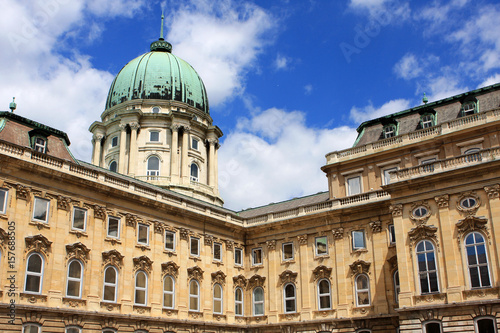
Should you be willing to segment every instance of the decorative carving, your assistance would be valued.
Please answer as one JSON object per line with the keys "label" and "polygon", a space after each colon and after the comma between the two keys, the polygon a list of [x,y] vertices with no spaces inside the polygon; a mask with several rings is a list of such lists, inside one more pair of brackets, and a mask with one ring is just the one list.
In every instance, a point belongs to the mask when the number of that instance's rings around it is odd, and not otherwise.
{"label": "decorative carving", "polygon": [[449,196],[448,194],[444,194],[446,195],[436,196],[434,199],[436,202],[439,208],[445,208],[449,206]]}
{"label": "decorative carving", "polygon": [[403,205],[401,204],[397,204],[393,205],[390,205],[389,209],[393,216],[393,217],[397,217],[402,216],[403,209]]}
{"label": "decorative carving", "polygon": [[140,321],[139,321],[134,324],[132,324],[133,329],[134,327],[134,332],[139,331],[144,331],[149,332],[150,328],[149,322],[142,320]]}
{"label": "decorative carving", "polygon": [[499,198],[500,196],[500,185],[498,184],[494,184],[496,185],[489,186],[485,186],[484,189],[490,199]]}
{"label": "decorative carving", "polygon": [[154,227],[154,232],[158,234],[163,234],[164,231],[166,227],[166,224],[162,222],[157,221],[153,221]]}
{"label": "decorative carving", "polygon": [[69,316],[65,316],[63,319],[65,326],[71,326],[71,325],[83,327],[84,321],[82,317],[78,315],[71,315]]}
{"label": "decorative carving", "polygon": [[233,251],[234,245],[234,241],[229,240],[225,240],[226,245],[226,249],[229,251]]}
{"label": "decorative carving", "polygon": [[4,248],[7,244],[8,240],[8,233],[1,228],[0,229],[0,247]]}
{"label": "decorative carving", "polygon": [[321,266],[317,266],[313,271],[313,276],[315,281],[325,278],[329,279],[331,275],[332,269],[323,265],[319,265]]}
{"label": "decorative carving", "polygon": [[331,332],[337,327],[336,323],[321,323],[323,324],[319,324],[319,326],[317,330],[319,332]]}
{"label": "decorative carving", "polygon": [[143,270],[147,272],[148,274],[151,272],[153,261],[152,261],[146,256],[144,255],[139,257],[133,258],[134,268],[134,272],[139,270]]}
{"label": "decorative carving", "polygon": [[104,135],[100,134],[95,134],[92,136],[92,140],[95,142],[101,142],[104,137]]}
{"label": "decorative carving", "polygon": [[103,265],[103,267],[110,265],[120,268],[122,267],[123,261],[124,256],[120,254],[121,253],[114,249],[109,251],[102,253]]}
{"label": "decorative carving", "polygon": [[183,131],[186,133],[189,133],[191,130],[190,126],[186,125],[181,126],[183,127]]}
{"label": "decorative carving", "polygon": [[410,242],[413,245],[420,241],[420,240],[427,239],[433,239],[436,243],[437,245],[437,238],[436,234],[437,230],[437,227],[433,226],[425,225],[421,224],[423,225],[419,225],[416,227],[411,229],[408,234],[409,234]]}
{"label": "decorative carving", "polygon": [[298,274],[297,272],[293,272],[289,270],[286,270],[280,274],[279,277],[279,278],[281,285],[283,285],[287,283],[295,283],[297,278]]}
{"label": "decorative carving", "polygon": [[351,273],[352,276],[363,273],[368,274],[371,263],[367,262],[363,260],[357,260],[350,265]]}
{"label": "decorative carving", "polygon": [[207,139],[207,142],[212,145],[214,145],[218,144],[218,140],[216,139]]}
{"label": "decorative carving", "polygon": [[463,236],[469,232],[474,231],[483,231],[487,233],[488,235],[488,231],[486,225],[488,221],[489,220],[483,217],[467,216],[464,219],[460,220],[456,223],[457,229],[458,227],[459,234]]}
{"label": "decorative carving", "polygon": [[67,257],[68,261],[70,259],[78,259],[86,263],[89,258],[89,254],[90,250],[85,245],[80,242],[69,245],[66,245]]}
{"label": "decorative carving", "polygon": [[68,211],[71,205],[71,200],[69,197],[65,197],[60,195],[58,196],[57,197],[57,208],[61,210],[65,210]]}
{"label": "decorative carving", "polygon": [[178,276],[179,267],[175,262],[171,261],[164,263],[161,264],[162,270],[162,275],[163,277],[167,275],[174,276],[172,277],[177,278]]}
{"label": "decorative carving", "polygon": [[79,308],[84,307],[87,303],[88,302],[84,299],[77,299],[73,298],[63,297],[62,302],[63,300],[63,304],[65,304],[72,308]]}
{"label": "decorative carving", "polygon": [[495,287],[493,288],[483,288],[479,289],[465,290],[462,292],[464,296],[465,299],[467,300],[471,298],[484,298],[488,296],[493,296],[498,297],[500,288],[499,287]]}
{"label": "decorative carving", "polygon": [[252,289],[258,286],[263,287],[266,278],[257,274],[255,274],[248,280],[248,284],[247,285],[249,289]]}
{"label": "decorative carving", "polygon": [[43,325],[44,321],[42,313],[38,312],[27,312],[24,317],[23,315],[21,318],[21,322],[24,324],[25,323],[36,323],[42,325]]}
{"label": "decorative carving", "polygon": [[129,123],[130,128],[133,130],[137,130],[141,127],[140,126],[137,122],[133,122]]}
{"label": "decorative carving", "polygon": [[392,257],[388,259],[388,261],[390,265],[391,271],[397,269],[398,265],[397,258],[397,256],[396,255],[392,256]]}
{"label": "decorative carving", "polygon": [[51,246],[52,242],[48,240],[45,236],[44,236],[40,234],[39,235],[31,236],[26,237],[25,240],[26,247],[25,252],[28,253],[32,251],[40,252],[44,254],[46,256],[48,256]]}
{"label": "decorative carving", "polygon": [[17,199],[21,199],[27,201],[29,200],[31,191],[31,188],[20,184],[17,184],[16,187],[16,197]]}
{"label": "decorative carving", "polygon": [[[423,224],[427,222],[431,215],[431,209],[427,202],[423,201],[419,201],[412,204],[409,216],[411,221],[417,224]],[[417,216],[414,214],[415,210],[420,207],[422,207],[427,211],[425,215],[421,216]],[[422,210],[419,210],[420,213],[422,213]]]}
{"label": "decorative carving", "polygon": [[126,129],[127,124],[123,123],[121,123],[118,125],[121,130],[121,131],[125,131]]}
{"label": "decorative carving", "polygon": [[204,271],[199,267],[197,266],[195,266],[187,269],[188,275],[188,280],[194,279],[200,281],[204,280],[203,279],[203,275]]}
{"label": "decorative carving", "polygon": [[180,239],[185,240],[189,240],[189,230],[185,228],[179,228],[180,238]]}
{"label": "decorative carving", "polygon": [[372,228],[372,233],[378,233],[382,231],[382,222],[380,221],[373,221],[369,223],[371,230]]}
{"label": "decorative carving", "polygon": [[[460,195],[457,201],[456,206],[459,211],[466,216],[468,216],[475,215],[480,205],[480,199],[478,195],[476,193],[472,192],[465,192]],[[461,203],[463,199],[469,198],[469,197],[474,199],[477,203],[472,207],[467,208],[462,206]]]}
{"label": "decorative carving", "polygon": [[305,234],[297,236],[298,242],[301,245],[305,245],[307,244],[308,236],[307,234]]}
{"label": "decorative carving", "polygon": [[104,207],[97,205],[93,205],[94,217],[99,219],[104,220],[106,215],[106,211],[105,207]]}
{"label": "decorative carving", "polygon": [[332,230],[333,235],[334,239],[342,239],[344,236],[344,228],[340,227],[339,228],[333,229]]}
{"label": "decorative carving", "polygon": [[208,234],[204,236],[204,241],[205,245],[210,246],[212,246],[213,245],[214,237],[215,236],[209,235]]}
{"label": "decorative carving", "polygon": [[212,284],[213,284],[217,283],[221,285],[225,285],[225,283],[226,275],[220,270],[216,272],[211,274],[212,280]]}
{"label": "decorative carving", "polygon": [[268,250],[275,250],[276,244],[276,240],[269,240],[267,241],[266,242],[266,243]]}
{"label": "decorative carving", "polygon": [[103,329],[108,328],[110,328],[117,331],[116,329],[118,326],[115,318],[111,317],[105,317],[104,319],[103,317],[103,321],[101,325],[101,326]]}
{"label": "decorative carving", "polygon": [[239,287],[244,288],[247,286],[248,281],[244,276],[240,274],[241,275],[235,276],[233,278],[233,283],[235,287]]}
{"label": "decorative carving", "polygon": [[446,298],[446,294],[438,293],[433,294],[421,295],[414,296],[415,303],[430,303],[438,301],[444,301]]}
{"label": "decorative carving", "polygon": [[134,227],[135,228],[137,223],[142,221],[141,220],[137,215],[127,213],[125,216],[126,224],[128,226]]}
{"label": "decorative carving", "polygon": [[181,125],[179,124],[172,124],[170,127],[171,130],[174,131],[178,131],[181,127]]}
{"label": "decorative carving", "polygon": [[100,307],[107,310],[107,311],[120,310],[121,306],[121,304],[120,303],[116,303],[104,302],[101,301],[100,303]]}

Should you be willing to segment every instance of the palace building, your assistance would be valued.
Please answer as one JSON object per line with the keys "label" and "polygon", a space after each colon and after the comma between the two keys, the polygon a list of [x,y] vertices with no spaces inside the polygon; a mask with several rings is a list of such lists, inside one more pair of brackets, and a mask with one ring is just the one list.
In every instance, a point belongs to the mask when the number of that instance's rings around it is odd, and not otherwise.
{"label": "palace building", "polygon": [[499,333],[500,321],[500,147],[500,83],[411,108],[360,124],[353,148],[327,153],[323,170],[327,177],[329,191],[237,212],[225,208],[218,190],[217,155],[222,134],[210,116],[208,100],[203,81],[189,64],[172,54],[172,46],[162,38],[151,44],[151,51],[127,63],[112,82],[102,118],[89,126],[93,136],[92,164],[75,159],[70,151],[70,140],[64,132],[22,117],[20,112],[0,112],[0,331],[31,333],[325,333],[440,332]]}

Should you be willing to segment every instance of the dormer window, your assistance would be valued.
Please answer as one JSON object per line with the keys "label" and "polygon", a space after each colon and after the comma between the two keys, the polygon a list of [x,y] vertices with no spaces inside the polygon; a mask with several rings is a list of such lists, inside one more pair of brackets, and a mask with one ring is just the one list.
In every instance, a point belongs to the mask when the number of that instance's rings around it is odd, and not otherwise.
{"label": "dormer window", "polygon": [[472,100],[471,100],[463,103],[462,106],[461,115],[462,117],[471,115],[478,112],[477,109],[477,105],[476,101]]}
{"label": "dormer window", "polygon": [[38,137],[36,137],[34,141],[34,144],[33,149],[38,152],[43,153],[47,152],[46,151],[46,147],[47,143],[46,139]]}
{"label": "dormer window", "polygon": [[383,130],[383,134],[384,138],[390,138],[396,136],[397,134],[396,126],[394,125],[386,125]]}
{"label": "dormer window", "polygon": [[434,116],[431,114],[424,114],[421,118],[421,128],[423,129],[428,128],[434,126]]}

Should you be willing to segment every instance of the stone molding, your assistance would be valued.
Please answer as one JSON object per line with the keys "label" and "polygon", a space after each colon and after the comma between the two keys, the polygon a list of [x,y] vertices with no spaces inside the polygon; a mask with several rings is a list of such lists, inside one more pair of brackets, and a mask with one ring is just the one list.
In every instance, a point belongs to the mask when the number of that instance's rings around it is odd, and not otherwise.
{"label": "stone molding", "polygon": [[183,240],[189,240],[189,235],[190,233],[188,229],[184,228],[179,228],[180,239]]}
{"label": "stone molding", "polygon": [[47,257],[50,251],[52,242],[48,240],[45,236],[44,236],[40,234],[33,236],[29,236],[25,238],[25,244],[26,246],[25,253],[28,253],[33,251],[42,253],[43,255]]}
{"label": "stone molding", "polygon": [[332,231],[334,239],[342,239],[344,236],[344,228],[340,227],[338,228],[332,229]]}
{"label": "stone molding", "polygon": [[103,220],[105,220],[106,214],[107,213],[105,207],[97,205],[93,205],[94,217]]}
{"label": "stone molding", "polygon": [[270,250],[275,250],[276,246],[276,240],[268,240],[267,242],[266,240],[267,249]]}
{"label": "stone molding", "polygon": [[303,234],[305,235],[301,235],[297,236],[298,243],[301,245],[303,245],[307,244],[308,236],[307,234]]}
{"label": "stone molding", "polygon": [[85,263],[87,263],[87,262],[89,258],[90,249],[86,247],[83,243],[79,242],[78,243],[70,244],[71,245],[66,245],[67,259],[67,260],[76,259],[77,259]]}
{"label": "stone molding", "polygon": [[330,279],[332,270],[332,268],[324,266],[325,265],[318,265],[313,271],[313,275],[314,281],[318,281],[318,280],[326,278],[326,279]]}
{"label": "stone molding", "polygon": [[208,235],[204,235],[204,244],[208,246],[212,246],[215,239],[215,237],[211,235],[206,234]]}
{"label": "stone molding", "polygon": [[234,245],[234,241],[228,240],[223,241],[225,242],[226,246],[226,250],[231,251],[233,251]]}
{"label": "stone molding", "polygon": [[200,282],[201,281],[203,280],[203,275],[204,271],[199,267],[197,266],[192,267],[187,269],[188,277],[188,281],[194,279]]}
{"label": "stone molding", "polygon": [[442,293],[433,293],[435,294],[419,295],[414,296],[415,303],[417,304],[422,303],[426,303],[441,302],[446,300],[446,294]]}
{"label": "stone molding", "polygon": [[298,274],[297,272],[293,272],[290,270],[286,270],[279,275],[280,284],[283,285],[287,284],[288,283],[293,283],[295,284]]}
{"label": "stone molding", "polygon": [[499,198],[500,196],[500,184],[494,184],[496,185],[486,186],[485,185],[484,189],[490,199]]}
{"label": "stone molding", "polygon": [[[418,201],[413,203],[410,209],[410,212],[409,216],[411,221],[416,224],[424,224],[427,222],[431,215],[431,208],[429,204],[425,201]],[[419,217],[414,215],[413,213],[415,209],[419,208],[420,207],[424,207],[427,211],[427,213],[423,216]]]}
{"label": "stone molding", "polygon": [[432,225],[419,225],[416,227],[411,229],[408,234],[409,235],[410,243],[412,246],[419,242],[420,241],[426,239],[431,239],[435,241],[436,245],[438,244],[436,233],[438,229],[438,228]]}
{"label": "stone molding", "polygon": [[[456,203],[456,207],[459,212],[466,216],[468,216],[475,215],[480,206],[480,199],[478,195],[475,192],[471,191],[472,192],[467,192],[461,193]],[[473,207],[468,208],[462,207],[460,203],[464,199],[469,197],[474,198],[476,201],[476,205]]]}
{"label": "stone molding", "polygon": [[483,288],[479,289],[465,290],[462,292],[465,300],[467,300],[471,298],[484,298],[489,296],[493,296],[498,299],[500,288],[498,287],[494,287],[492,288]]}
{"label": "stone molding", "polygon": [[256,287],[264,287],[264,285],[266,277],[261,276],[257,274],[255,274],[248,280],[248,284],[247,285],[249,289],[252,289]]}
{"label": "stone molding", "polygon": [[170,261],[169,262],[163,263],[161,264],[162,272],[162,276],[163,278],[168,275],[172,276],[177,279],[180,266],[175,263],[176,262]]}
{"label": "stone molding", "polygon": [[364,273],[365,274],[369,274],[369,269],[371,265],[371,263],[363,260],[356,260],[356,261],[349,265],[351,272],[351,276],[353,276]]}
{"label": "stone molding", "polygon": [[71,198],[60,195],[58,195],[56,199],[57,199],[57,208],[61,210],[69,211],[71,206],[72,201]]}
{"label": "stone molding", "polygon": [[467,216],[463,219],[458,221],[456,224],[459,234],[459,238],[464,236],[468,233],[472,231],[484,231],[489,237],[488,229],[486,225],[488,221],[488,219],[484,217]]}
{"label": "stone molding", "polygon": [[137,224],[137,223],[141,223],[142,221],[139,216],[132,214],[128,213],[124,215],[126,216],[125,217],[126,225],[135,228]]}
{"label": "stone molding", "polygon": [[378,233],[382,231],[382,222],[380,221],[373,221],[369,223],[370,227],[372,231],[372,233]]}
{"label": "stone molding", "polygon": [[248,281],[244,276],[240,274],[241,275],[235,276],[233,278],[233,283],[235,287],[240,287],[244,289],[245,289],[248,283]]}
{"label": "stone molding", "polygon": [[106,265],[111,265],[121,269],[121,268],[123,264],[123,260],[124,256],[118,251],[114,249],[113,250],[102,252],[103,266],[104,267],[108,266]]}
{"label": "stone molding", "polygon": [[147,256],[143,255],[143,256],[133,258],[134,270],[134,272],[137,272],[138,270],[142,270],[150,274],[151,272],[153,261],[150,260]]}
{"label": "stone molding", "polygon": [[449,206],[449,195],[447,194],[443,194],[445,195],[437,196],[434,199],[436,202],[439,208],[445,208]]}
{"label": "stone molding", "polygon": [[226,278],[226,274],[219,270],[219,271],[212,273],[211,274],[212,280],[212,284],[219,284],[223,286],[225,285]]}

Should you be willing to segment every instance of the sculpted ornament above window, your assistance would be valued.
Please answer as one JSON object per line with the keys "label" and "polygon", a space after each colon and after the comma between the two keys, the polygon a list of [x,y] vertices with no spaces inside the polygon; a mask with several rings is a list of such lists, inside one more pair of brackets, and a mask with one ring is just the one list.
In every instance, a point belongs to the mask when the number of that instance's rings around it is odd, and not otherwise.
{"label": "sculpted ornament above window", "polygon": [[255,274],[249,279],[248,284],[248,288],[251,289],[255,288],[256,287],[263,287],[266,278],[257,274]]}
{"label": "sculpted ornament above window", "polygon": [[165,277],[167,274],[176,278],[178,277],[178,273],[179,267],[175,262],[171,261],[164,263],[161,264],[162,270],[162,277]]}
{"label": "sculpted ornament above window", "polygon": [[89,258],[90,249],[88,249],[85,245],[80,242],[69,245],[66,245],[67,257],[68,261],[70,259],[78,259],[86,263]]}
{"label": "sculpted ornament above window", "polygon": [[427,202],[421,201],[414,203],[411,208],[410,214],[410,218],[414,223],[419,224],[423,224],[427,222],[431,215],[431,209]]}
{"label": "sculpted ornament above window", "polygon": [[371,263],[367,262],[363,260],[358,260],[349,265],[349,266],[351,270],[351,274],[352,276],[363,273],[368,274]]}
{"label": "sculpted ornament above window", "polygon": [[27,253],[34,251],[43,253],[46,257],[49,254],[52,242],[48,240],[45,236],[44,236],[40,234],[33,236],[29,236],[25,238],[26,250]]}
{"label": "sculpted ornament above window", "polygon": [[248,281],[244,276],[240,274],[241,275],[235,276],[233,278],[233,283],[235,287],[237,287],[246,288]]}
{"label": "sculpted ornament above window", "polygon": [[148,257],[143,255],[139,257],[133,258],[134,268],[134,272],[139,270],[143,270],[147,272],[148,274],[151,273],[151,270],[153,262]]}
{"label": "sculpted ornament above window", "polygon": [[456,224],[457,227],[459,232],[459,237],[467,234],[472,231],[484,231],[489,237],[489,234],[486,225],[488,221],[487,219],[483,217],[468,216],[463,219],[458,221]]}
{"label": "sculpted ornament above window", "polygon": [[466,216],[475,215],[480,205],[480,199],[478,195],[476,193],[472,192],[465,192],[467,193],[462,193],[457,201],[456,206],[459,211]]}
{"label": "sculpted ornament above window", "polygon": [[344,235],[344,228],[340,227],[341,228],[332,229],[333,237],[336,239],[342,239]]}
{"label": "sculpted ornament above window", "polygon": [[412,246],[422,240],[426,239],[430,239],[434,240],[437,245],[438,243],[436,234],[437,230],[437,227],[430,225],[425,225],[421,224],[423,225],[419,225],[416,227],[411,229],[408,234],[409,234],[410,242]]}
{"label": "sculpted ornament above window", "polygon": [[211,274],[212,280],[212,284],[216,284],[225,285],[226,277],[226,276],[222,271],[218,271],[216,272]]}
{"label": "sculpted ornament above window", "polygon": [[108,265],[116,266],[117,268],[121,268],[123,263],[123,259],[124,257],[121,253],[114,249],[103,253],[102,252],[103,266],[104,267]]}
{"label": "sculpted ornament above window", "polygon": [[313,276],[315,281],[317,281],[324,278],[329,279],[331,276],[332,268],[324,266],[325,265],[319,265],[321,266],[317,266],[313,271]]}
{"label": "sculpted ornament above window", "polygon": [[199,267],[197,266],[192,267],[187,269],[188,275],[188,281],[193,279],[198,281],[202,281],[203,279],[203,275],[204,271]]}
{"label": "sculpted ornament above window", "polygon": [[500,196],[500,185],[498,184],[494,184],[496,185],[489,186],[485,186],[484,189],[490,199],[497,198],[499,198]]}
{"label": "sculpted ornament above window", "polygon": [[279,275],[280,283],[283,285],[287,283],[295,283],[297,278],[298,274],[297,272],[293,272],[289,270],[286,270]]}

